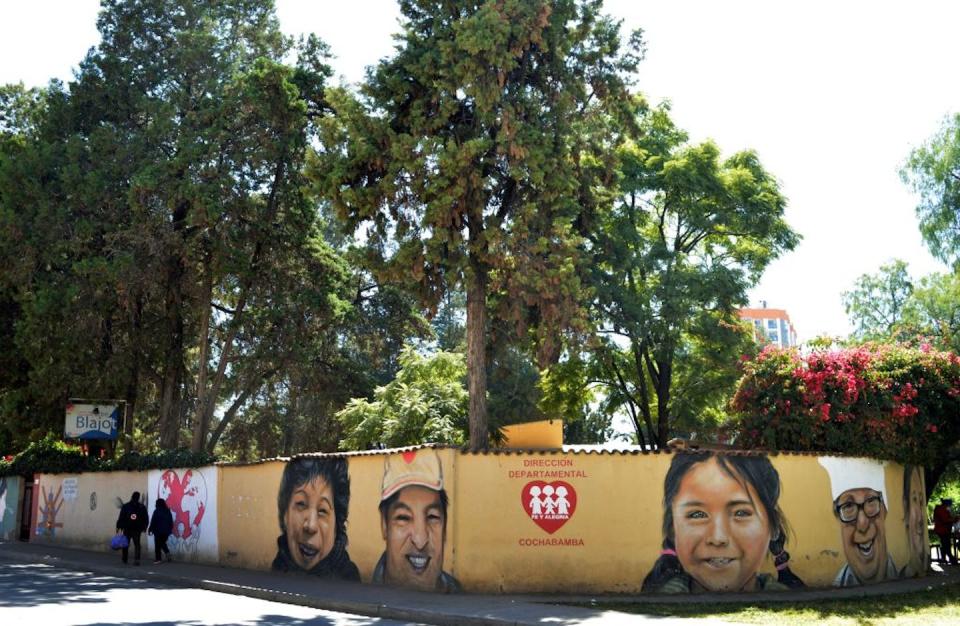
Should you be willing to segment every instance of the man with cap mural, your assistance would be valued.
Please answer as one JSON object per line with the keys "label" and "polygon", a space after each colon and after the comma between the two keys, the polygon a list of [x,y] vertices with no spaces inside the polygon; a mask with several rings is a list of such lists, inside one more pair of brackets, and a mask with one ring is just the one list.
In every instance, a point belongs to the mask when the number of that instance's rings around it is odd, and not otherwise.
{"label": "man with cap mural", "polygon": [[885,522],[887,511],[885,491],[884,463],[866,459],[830,457],[820,457],[819,462],[829,474],[833,499],[833,511],[841,526],[841,539],[847,562],[838,573],[833,585],[839,587],[852,586],[897,578],[898,571],[887,550]]}
{"label": "man with cap mural", "polygon": [[420,449],[386,457],[380,500],[381,530],[387,547],[374,569],[372,581],[428,591],[456,592],[461,590],[459,581],[441,569],[443,565],[448,499],[443,486],[442,468],[436,451],[432,449]]}

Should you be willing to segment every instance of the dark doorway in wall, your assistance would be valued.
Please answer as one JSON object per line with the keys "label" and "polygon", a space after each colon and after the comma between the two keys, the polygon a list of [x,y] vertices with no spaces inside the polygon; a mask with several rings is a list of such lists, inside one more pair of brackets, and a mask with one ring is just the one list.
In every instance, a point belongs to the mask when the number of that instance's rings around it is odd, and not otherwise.
{"label": "dark doorway in wall", "polygon": [[24,485],[23,496],[20,508],[21,513],[20,518],[19,541],[29,541],[32,523],[33,503],[33,476],[24,479]]}

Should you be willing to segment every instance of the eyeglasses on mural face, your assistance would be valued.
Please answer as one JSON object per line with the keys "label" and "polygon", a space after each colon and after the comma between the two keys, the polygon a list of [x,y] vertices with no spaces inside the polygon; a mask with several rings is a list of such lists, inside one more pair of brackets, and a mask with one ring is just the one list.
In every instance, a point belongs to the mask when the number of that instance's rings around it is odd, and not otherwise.
{"label": "eyeglasses on mural face", "polygon": [[855,522],[861,510],[867,518],[874,518],[881,512],[883,501],[881,495],[874,495],[866,498],[862,503],[858,503],[853,500],[835,504],[835,511],[840,520],[845,523],[851,523]]}

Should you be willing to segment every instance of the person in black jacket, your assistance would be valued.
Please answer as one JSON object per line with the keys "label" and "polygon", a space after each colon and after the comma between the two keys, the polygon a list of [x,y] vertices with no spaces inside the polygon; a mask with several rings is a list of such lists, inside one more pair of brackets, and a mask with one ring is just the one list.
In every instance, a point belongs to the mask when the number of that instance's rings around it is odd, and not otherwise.
{"label": "person in black jacket", "polygon": [[[140,539],[142,533],[147,529],[148,519],[148,513],[145,506],[140,501],[140,495],[139,491],[133,491],[131,500],[122,506],[116,525],[118,534],[122,532],[134,546],[134,565],[140,565],[141,548]],[[122,549],[122,563],[127,564],[129,546]]]}
{"label": "person in black jacket", "polygon": [[168,562],[171,562],[170,551],[167,545],[167,540],[172,532],[173,528],[173,516],[164,499],[158,498],[155,504],[155,510],[150,520],[148,530],[148,534],[154,535],[155,555],[155,564],[161,563],[161,552],[165,553]]}

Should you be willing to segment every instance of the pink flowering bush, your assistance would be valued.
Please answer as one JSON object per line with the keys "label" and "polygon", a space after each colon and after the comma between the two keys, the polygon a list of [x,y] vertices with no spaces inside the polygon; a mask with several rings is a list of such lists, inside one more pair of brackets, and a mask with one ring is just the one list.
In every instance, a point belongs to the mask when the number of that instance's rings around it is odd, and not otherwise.
{"label": "pink flowering bush", "polygon": [[730,425],[738,445],[750,448],[831,451],[880,457],[930,466],[960,439],[960,360],[956,354],[934,350],[925,344],[917,348],[898,345],[868,345],[844,350],[816,351],[804,357],[796,351],[767,346],[755,359],[744,361],[744,373],[732,402],[735,417]]}

